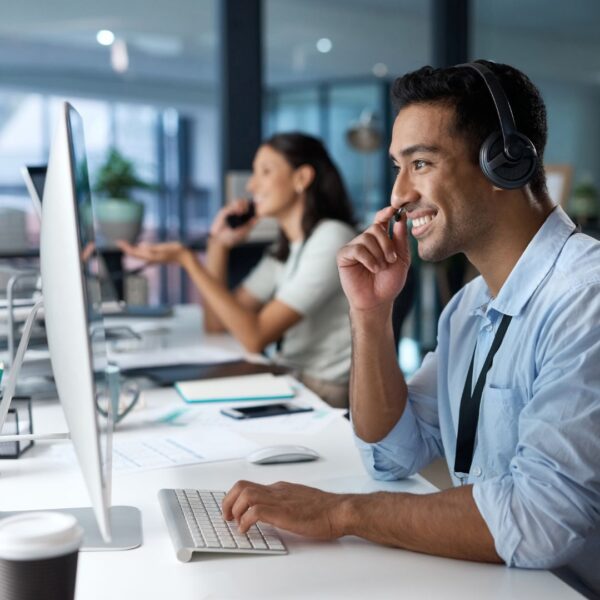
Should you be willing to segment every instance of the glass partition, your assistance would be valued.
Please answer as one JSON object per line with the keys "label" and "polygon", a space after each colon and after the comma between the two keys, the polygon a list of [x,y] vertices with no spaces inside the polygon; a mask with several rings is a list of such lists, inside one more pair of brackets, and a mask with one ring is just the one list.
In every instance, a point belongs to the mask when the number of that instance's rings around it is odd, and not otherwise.
{"label": "glass partition", "polygon": [[[174,12],[172,3],[159,0],[140,12],[138,3],[121,3],[99,12],[97,3],[87,0],[74,3],[57,2],[48,11],[46,4],[37,1],[15,4],[3,11],[3,31],[0,35],[0,60],[3,76],[0,85],[0,254],[6,258],[8,253],[35,256],[39,243],[39,220],[34,212],[20,173],[21,165],[46,163],[58,101],[69,100],[81,111],[85,123],[91,185],[110,148],[115,148],[135,166],[137,176],[152,186],[132,193],[145,206],[142,239],[156,240],[204,233],[216,208],[219,194],[218,165],[219,147],[217,97],[217,28],[215,0],[182,0]],[[158,267],[150,275],[150,300],[180,301],[181,287],[179,279],[168,289],[172,277]],[[173,123],[185,123],[185,127],[169,127]]]}
{"label": "glass partition", "polygon": [[567,3],[558,2],[541,4],[533,0],[509,0],[500,4],[491,0],[473,0],[473,56],[511,64],[523,70],[539,88],[547,105],[549,133],[545,162],[549,176],[550,190],[556,201],[561,203],[576,221],[597,235],[600,206],[600,65],[600,37],[597,32],[600,19],[600,3],[590,0],[573,0]]}

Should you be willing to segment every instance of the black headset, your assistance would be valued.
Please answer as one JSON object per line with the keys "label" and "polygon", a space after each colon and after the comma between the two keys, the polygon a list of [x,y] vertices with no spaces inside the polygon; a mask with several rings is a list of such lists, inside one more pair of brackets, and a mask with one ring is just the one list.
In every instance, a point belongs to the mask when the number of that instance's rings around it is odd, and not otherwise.
{"label": "black headset", "polygon": [[500,123],[500,129],[491,133],[483,143],[480,149],[479,156],[480,167],[485,175],[495,186],[505,189],[515,189],[525,186],[533,175],[538,164],[538,156],[535,146],[528,137],[520,133],[516,127],[513,114],[507,97],[496,75],[485,65],[478,63],[465,63],[455,66],[471,68],[481,75],[493,99]]}

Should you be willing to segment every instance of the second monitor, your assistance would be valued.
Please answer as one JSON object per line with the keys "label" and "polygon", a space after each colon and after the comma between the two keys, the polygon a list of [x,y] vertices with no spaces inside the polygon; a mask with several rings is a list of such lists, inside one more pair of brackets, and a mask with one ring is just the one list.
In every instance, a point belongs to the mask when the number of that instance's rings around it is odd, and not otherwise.
{"label": "second monitor", "polygon": [[[92,226],[82,218],[83,207],[92,202],[88,174],[82,119],[71,105],[63,103],[51,149],[43,200],[43,224],[41,233],[40,258],[47,335],[53,372],[60,401],[63,408],[79,465],[92,502],[93,514],[87,509],[80,509],[76,515],[86,530],[85,547],[97,545],[96,549],[131,548],[142,543],[140,510],[132,507],[111,507],[111,428],[100,422],[97,404],[99,391],[111,383],[105,379],[111,372],[107,367],[98,279],[88,269],[96,250]],[[94,516],[102,539],[90,540],[89,536],[95,531]]]}

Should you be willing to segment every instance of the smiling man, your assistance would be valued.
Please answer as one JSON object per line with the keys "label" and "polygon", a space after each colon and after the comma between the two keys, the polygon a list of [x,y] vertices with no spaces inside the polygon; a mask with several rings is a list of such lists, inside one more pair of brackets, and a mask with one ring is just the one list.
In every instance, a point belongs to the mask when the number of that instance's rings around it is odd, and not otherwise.
{"label": "smiling man", "polygon": [[[580,232],[548,195],[542,161],[546,138],[546,110],[538,91],[524,74],[509,66],[482,62],[445,69],[424,68],[396,80],[393,93],[398,110],[389,151],[397,172],[390,205],[379,212],[372,226],[338,253],[338,268],[349,303],[353,335],[351,410],[355,435],[366,467],[375,479],[400,479],[414,474],[439,456],[446,457],[455,488],[426,496],[397,493],[338,495],[284,483],[266,487],[239,481],[224,500],[225,515],[238,520],[243,530],[257,520],[322,539],[352,534],[383,544],[444,556],[530,568],[550,568],[570,564],[589,587],[600,586],[596,575],[600,546],[600,244]],[[459,291],[442,313],[438,325],[438,345],[407,384],[397,364],[391,324],[392,301],[403,288],[410,260],[406,219],[396,222],[391,240],[386,225],[400,207],[405,210],[422,259],[435,262],[462,252],[482,275]]]}

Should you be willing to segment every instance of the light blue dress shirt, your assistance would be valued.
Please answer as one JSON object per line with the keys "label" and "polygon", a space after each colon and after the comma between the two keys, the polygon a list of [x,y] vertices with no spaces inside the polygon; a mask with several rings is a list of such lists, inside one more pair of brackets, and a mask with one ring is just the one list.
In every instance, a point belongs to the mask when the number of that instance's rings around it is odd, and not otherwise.
{"label": "light blue dress shirt", "polygon": [[409,380],[409,402],[400,420],[388,435],[375,445],[356,439],[367,469],[376,479],[395,479],[410,476],[439,456],[445,456],[452,474],[454,465],[460,403],[468,367],[476,344],[474,376],[476,380],[504,313],[513,317],[486,381],[482,399],[473,460],[468,482],[473,484],[473,498],[493,536],[497,552],[507,565],[532,568],[548,568],[572,562],[580,566],[588,561],[593,572],[600,570],[600,357],[600,243],[581,233],[574,233],[575,227],[561,208],[554,209],[515,265],[496,298],[492,298],[483,278],[478,277],[458,292],[442,313],[438,326],[438,345],[436,351],[427,355],[419,371]]}

